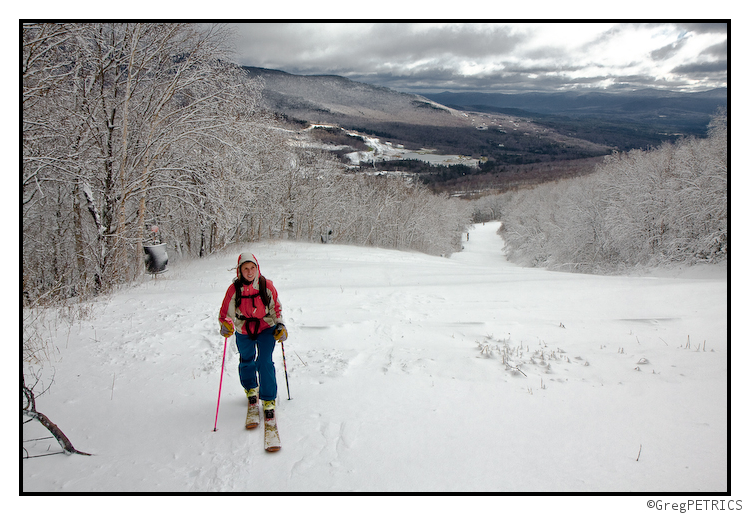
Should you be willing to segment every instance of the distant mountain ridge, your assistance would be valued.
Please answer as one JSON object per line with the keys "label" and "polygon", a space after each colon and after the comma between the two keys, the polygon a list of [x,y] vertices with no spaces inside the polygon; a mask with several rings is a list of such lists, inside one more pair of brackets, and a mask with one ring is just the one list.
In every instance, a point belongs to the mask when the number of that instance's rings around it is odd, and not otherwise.
{"label": "distant mountain ridge", "polygon": [[659,128],[662,133],[679,132],[690,134],[704,134],[711,116],[721,107],[727,107],[727,87],[696,93],[683,93],[651,89],[628,92],[589,91],[514,93],[488,93],[452,92],[413,94],[398,92],[388,88],[355,81],[337,75],[297,75],[277,70],[245,66],[248,76],[262,78],[265,83],[262,100],[266,108],[302,120],[357,126],[385,123],[395,123],[442,127],[466,127],[467,122],[462,112],[469,111],[531,117],[557,117],[599,119],[609,124],[616,123],[647,125]]}
{"label": "distant mountain ridge", "polygon": [[243,66],[249,77],[264,79],[265,86],[262,96],[262,101],[267,109],[283,113],[298,119],[319,122],[337,123],[343,125],[359,124],[363,119],[375,122],[389,122],[412,123],[443,126],[455,126],[462,123],[452,110],[422,96],[398,92],[384,87],[358,82],[336,75],[296,75],[277,70]]}
{"label": "distant mountain ridge", "polygon": [[727,105],[727,88],[719,88],[708,91],[692,93],[681,93],[651,89],[617,93],[602,91],[580,92],[521,93],[514,94],[500,93],[461,93],[447,92],[423,95],[434,101],[457,109],[474,110],[489,112],[503,112],[529,116],[536,114],[541,115],[559,115],[571,117],[615,117],[624,121],[643,123],[668,123],[687,129],[704,128],[717,109]]}

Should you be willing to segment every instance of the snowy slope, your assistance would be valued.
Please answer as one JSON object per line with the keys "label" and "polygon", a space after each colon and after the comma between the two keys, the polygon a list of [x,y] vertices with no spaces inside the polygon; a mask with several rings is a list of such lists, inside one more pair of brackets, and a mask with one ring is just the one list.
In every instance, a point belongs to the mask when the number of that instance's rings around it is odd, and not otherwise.
{"label": "snowy slope", "polygon": [[[560,273],[518,267],[505,261],[496,223],[474,226],[463,251],[449,259],[393,250],[273,241],[246,246],[259,258],[261,271],[278,286],[290,335],[285,347],[292,401],[288,400],[280,346],[275,353],[279,390],[278,417],[283,449],[274,455],[263,452],[262,432],[244,430],[245,398],[237,376],[238,356],[230,340],[217,431],[213,432],[223,340],[218,333],[217,312],[240,247],[203,260],[177,264],[166,274],[119,293],[94,308],[92,318],[68,325],[61,321],[47,326],[54,343],[54,385],[36,407],[60,426],[78,449],[95,454],[91,457],[57,455],[23,461],[23,492],[719,492],[728,490],[727,391],[727,274],[692,277],[611,277]],[[57,449],[53,440],[25,444],[32,454]],[[37,423],[23,428],[24,439],[47,436]]]}

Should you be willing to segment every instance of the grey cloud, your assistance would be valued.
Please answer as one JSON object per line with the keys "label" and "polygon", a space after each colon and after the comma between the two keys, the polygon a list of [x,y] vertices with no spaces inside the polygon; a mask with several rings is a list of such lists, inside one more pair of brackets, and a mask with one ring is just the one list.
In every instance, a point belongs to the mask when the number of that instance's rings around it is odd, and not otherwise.
{"label": "grey cloud", "polygon": [[726,34],[728,29],[728,23],[715,22],[717,23],[678,23],[675,25],[687,31],[693,32],[697,34],[704,34],[711,33]]}
{"label": "grey cloud", "polygon": [[672,73],[691,75],[719,74],[723,73],[726,74],[727,66],[727,61],[717,61],[715,62],[693,63],[675,67],[672,71]]}
{"label": "grey cloud", "polygon": [[504,72],[509,73],[536,74],[544,74],[565,73],[576,72],[584,68],[584,66],[570,63],[557,62],[552,64],[544,64],[532,62],[524,62],[520,63],[510,63],[505,66]]}
{"label": "grey cloud", "polygon": [[598,83],[607,77],[599,76],[573,80],[563,74],[538,74],[532,78],[532,73],[527,71],[521,72],[513,72],[505,71],[468,78],[451,72],[447,70],[440,70],[433,73],[423,72],[406,76],[397,75],[359,76],[350,74],[349,79],[372,83],[401,91],[414,92],[471,91],[475,92],[488,91],[542,91],[566,89]]}
{"label": "grey cloud", "polygon": [[658,61],[665,60],[671,57],[677,53],[687,42],[689,38],[683,38],[674,43],[665,46],[659,49],[652,51],[650,54],[651,59]]}
{"label": "grey cloud", "polygon": [[727,23],[718,22],[706,23],[689,23],[678,22],[674,23],[648,23],[626,24],[621,24],[622,27],[627,26],[656,27],[671,26],[683,33],[704,34],[727,34],[728,27]]}
{"label": "grey cloud", "polygon": [[[554,90],[599,87],[606,81],[610,88],[662,87],[676,89],[696,86],[686,79],[712,74],[702,87],[717,87],[726,83],[726,43],[706,48],[700,58],[721,61],[714,64],[684,64],[674,68],[673,73],[683,75],[656,82],[656,75],[620,76],[620,70],[628,69],[628,64],[622,64],[619,69],[612,68],[600,60],[611,38],[646,29],[644,37],[656,27],[675,34],[675,41],[649,52],[653,62],[680,55],[688,45],[684,43],[699,33],[726,31],[726,24],[618,24],[598,34],[592,33],[589,40],[572,48],[563,44],[556,45],[548,38],[554,33],[564,38],[567,30],[577,30],[573,26],[547,33],[544,25],[453,24],[441,26],[403,23],[358,23],[336,24],[301,23],[259,23],[255,24],[233,24],[238,32],[237,53],[240,64],[278,69],[295,74],[333,74],[402,91],[488,91]],[[629,69],[642,68],[645,63],[633,62]],[[588,77],[580,77],[582,70],[591,70]],[[471,74],[465,71],[467,65],[474,65]]]}
{"label": "grey cloud", "polygon": [[586,52],[594,49],[598,46],[603,44],[618,35],[628,27],[634,26],[636,24],[621,24],[610,28],[604,32],[596,38],[583,46],[582,51]]}
{"label": "grey cloud", "polygon": [[716,57],[720,59],[726,60],[728,48],[726,39],[723,42],[712,46],[707,48],[701,52],[700,56],[705,56]]}
{"label": "grey cloud", "polygon": [[521,40],[521,35],[513,35],[510,28],[502,26],[480,26],[464,25],[441,27],[431,27],[425,30],[411,24],[385,24],[375,26],[366,47],[373,47],[377,55],[381,57],[386,56],[406,62],[420,59],[450,55],[460,58],[479,58],[493,55],[510,53]]}
{"label": "grey cloud", "polygon": [[428,28],[413,24],[388,23],[384,24],[348,24],[342,28],[354,33],[356,37],[346,33],[327,31],[324,24],[272,24],[236,24],[237,29],[245,41],[246,50],[240,49],[240,57],[248,64],[271,66],[283,63],[287,71],[305,72],[324,68],[331,73],[352,69],[363,71],[378,71],[390,68],[407,69],[417,61],[446,61],[466,59],[477,59],[492,55],[510,53],[521,40],[521,35],[514,35],[509,27],[464,25]]}

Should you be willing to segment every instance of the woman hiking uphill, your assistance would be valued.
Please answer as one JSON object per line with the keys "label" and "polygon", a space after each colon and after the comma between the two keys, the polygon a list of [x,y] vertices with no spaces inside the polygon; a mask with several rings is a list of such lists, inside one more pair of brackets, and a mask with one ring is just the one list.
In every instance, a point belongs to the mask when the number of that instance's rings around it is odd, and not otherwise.
{"label": "woman hiking uphill", "polygon": [[[259,399],[263,401],[263,408],[266,420],[274,419],[275,401],[277,394],[277,387],[275,369],[272,357],[276,341],[286,341],[287,331],[283,322],[281,305],[278,299],[278,294],[272,282],[261,275],[257,259],[251,253],[243,253],[238,257],[237,270],[237,279],[229,286],[220,309],[219,318],[221,336],[228,337],[236,332],[236,343],[240,356],[239,371],[240,381],[248,397],[249,409],[257,404]],[[248,418],[246,426],[249,429],[258,425],[258,421]]]}

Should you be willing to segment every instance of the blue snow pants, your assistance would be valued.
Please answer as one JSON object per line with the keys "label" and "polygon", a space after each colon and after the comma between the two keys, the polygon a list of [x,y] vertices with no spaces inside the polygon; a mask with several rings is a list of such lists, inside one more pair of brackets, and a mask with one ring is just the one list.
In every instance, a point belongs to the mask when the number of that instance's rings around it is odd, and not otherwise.
{"label": "blue snow pants", "polygon": [[236,332],[236,344],[240,354],[239,373],[241,385],[247,390],[258,387],[260,380],[260,387],[259,396],[261,400],[275,400],[277,395],[277,385],[275,368],[272,358],[275,345],[275,340],[273,336],[274,327],[262,331],[254,341],[250,336]]}

